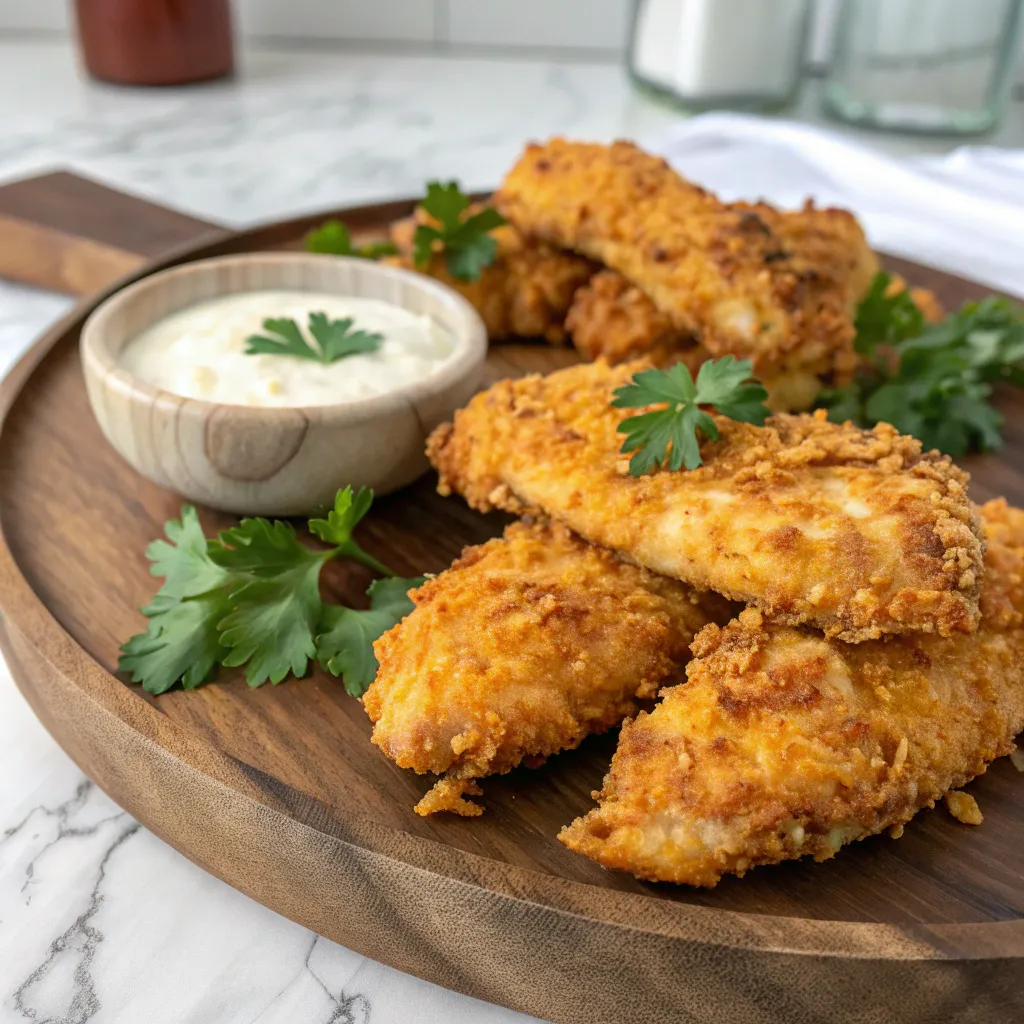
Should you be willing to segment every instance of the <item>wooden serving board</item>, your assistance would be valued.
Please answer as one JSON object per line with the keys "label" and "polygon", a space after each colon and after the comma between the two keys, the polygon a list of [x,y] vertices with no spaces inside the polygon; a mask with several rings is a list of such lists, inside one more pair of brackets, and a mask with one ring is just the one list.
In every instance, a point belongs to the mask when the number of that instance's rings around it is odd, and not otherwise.
{"label": "wooden serving board", "polygon": [[[614,736],[594,739],[544,766],[485,781],[487,811],[481,819],[418,818],[411,809],[432,781],[395,767],[369,743],[370,726],[360,704],[324,673],[251,691],[234,672],[201,689],[151,698],[114,675],[119,644],[144,624],[137,610],[155,590],[143,552],[181,502],[135,474],[104,441],[88,409],[76,347],[82,320],[102,296],[94,296],[39,340],[0,391],[0,595],[4,607],[0,643],[20,688],[49,730],[90,777],[146,826],[207,870],[290,918],[377,960],[451,988],[557,1022],[664,1024],[670,1022],[1007,1021],[1024,1019],[1024,779],[1005,758],[970,787],[986,817],[978,829],[958,824],[942,809],[921,813],[899,841],[879,836],[846,848],[828,864],[792,863],[725,880],[713,891],[647,884],[603,870],[555,841],[558,828],[589,808],[614,748]],[[20,184],[21,200],[0,188],[0,250],[12,273],[9,224],[14,222],[32,280],[73,290],[145,263],[141,271],[206,256],[292,246],[319,216],[233,234],[91,185],[89,218],[74,215],[78,178]],[[441,571],[468,544],[496,535],[506,520],[472,513],[459,499],[441,499],[428,478],[378,503],[360,532],[361,544],[405,575]],[[967,460],[978,501],[1001,493],[1024,504],[1024,408],[1010,407],[1004,454]],[[525,344],[493,349],[490,377],[569,364],[572,352]],[[933,287],[949,307],[986,290],[928,268],[890,260],[911,282]],[[369,578],[360,566],[328,565],[326,588],[338,601],[359,603]],[[370,231],[409,211],[409,202],[337,211],[353,227]],[[168,236],[178,252],[145,264]],[[226,525],[227,517],[203,511],[208,531]],[[102,227],[106,232],[80,243],[75,233]],[[184,240],[214,232],[198,245]]]}

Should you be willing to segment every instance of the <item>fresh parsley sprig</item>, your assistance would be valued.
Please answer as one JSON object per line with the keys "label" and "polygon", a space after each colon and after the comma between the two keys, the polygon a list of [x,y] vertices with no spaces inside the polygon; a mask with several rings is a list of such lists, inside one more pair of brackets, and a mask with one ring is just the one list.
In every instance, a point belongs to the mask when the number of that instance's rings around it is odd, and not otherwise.
{"label": "fresh parsley sprig", "polygon": [[927,324],[907,291],[891,294],[891,278],[883,273],[877,275],[857,312],[855,348],[864,358],[850,387],[823,391],[817,403],[828,410],[829,418],[837,423],[849,420],[865,428],[884,421],[920,439],[926,449],[934,448],[954,456],[971,450],[990,451],[1001,447],[1002,416],[991,407],[992,384],[998,380],[1024,387],[1024,309],[1007,299],[994,296],[966,304],[939,324]]}
{"label": "fresh parsley sprig", "polygon": [[914,302],[908,288],[893,290],[891,276],[879,272],[873,279],[868,291],[859,304],[855,319],[855,348],[858,353],[870,357],[875,355],[881,346],[893,346],[908,338],[917,336],[926,328],[924,316]]}
{"label": "fresh parsley sprig", "polygon": [[469,197],[463,194],[455,181],[445,183],[434,181],[428,183],[426,196],[420,204],[421,208],[441,226],[421,224],[417,227],[413,241],[414,264],[422,269],[437,250],[443,252],[447,269],[454,277],[464,280],[476,280],[484,268],[494,262],[497,251],[497,242],[489,232],[506,223],[505,219],[494,207],[487,207],[474,214],[466,216],[470,203]]}
{"label": "fresh parsley sprig", "polygon": [[245,354],[268,354],[298,358],[329,364],[352,355],[376,351],[383,339],[383,334],[353,328],[354,320],[351,316],[332,321],[322,312],[310,312],[308,320],[308,333],[316,343],[316,348],[308,342],[293,318],[271,318],[263,321],[263,329],[274,337],[263,335],[252,335],[246,341]]}
{"label": "fresh parsley sprig", "polygon": [[626,436],[621,448],[622,453],[633,453],[629,466],[630,475],[641,476],[661,467],[674,471],[697,468],[702,462],[697,433],[715,441],[720,436],[715,421],[701,406],[710,406],[731,419],[762,425],[770,412],[764,404],[768,392],[759,384],[751,380],[752,362],[726,357],[702,363],[695,382],[685,364],[678,363],[666,370],[650,369],[635,374],[629,383],[615,390],[611,405],[617,408],[641,408],[657,405],[664,406],[623,420],[617,429]]}
{"label": "fresh parsley sprig", "polygon": [[358,257],[371,260],[397,253],[397,248],[392,242],[385,240],[368,243],[359,247],[353,244],[350,232],[346,225],[336,219],[331,219],[307,233],[304,239],[304,245],[307,251],[315,253]]}
{"label": "fresh parsley sprig", "polygon": [[[146,632],[133,637],[122,647],[118,667],[152,694],[161,694],[179,682],[189,690],[210,680],[218,666],[244,666],[249,686],[280,682],[288,675],[303,676],[315,657],[326,670],[343,677],[346,690],[357,697],[366,691],[377,670],[372,643],[413,609],[406,592],[421,585],[424,578],[401,579],[357,544],[351,533],[373,503],[371,490],[341,489],[327,518],[310,520],[310,530],[332,547],[317,551],[302,543],[289,523],[250,517],[210,539],[204,536],[194,507],[185,505],[180,519],[165,523],[167,539],[154,542],[147,551],[153,575],[164,577],[164,583],[144,612],[148,619]],[[370,609],[356,610],[322,601],[319,576],[325,563],[337,557],[349,557],[388,576],[369,587]]]}

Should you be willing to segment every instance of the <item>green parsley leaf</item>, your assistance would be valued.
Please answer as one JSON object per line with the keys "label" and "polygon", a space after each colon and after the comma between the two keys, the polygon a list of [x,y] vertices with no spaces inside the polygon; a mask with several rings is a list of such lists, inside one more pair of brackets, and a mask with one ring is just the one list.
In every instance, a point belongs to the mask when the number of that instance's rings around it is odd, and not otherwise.
{"label": "green parsley leaf", "polygon": [[696,401],[701,404],[709,405],[730,419],[762,425],[771,412],[763,403],[767,397],[767,390],[759,383],[752,380],[752,363],[748,360],[737,360],[732,356],[726,356],[720,359],[705,361],[699,368],[696,383]]}
{"label": "green parsley leaf", "polygon": [[856,335],[855,348],[859,353],[871,355],[880,344],[891,345],[920,334],[925,325],[925,319],[906,288],[894,294],[887,294],[893,279],[885,272],[880,272],[874,277],[867,293],[859,304],[855,320]]}
{"label": "green parsley leaf", "polygon": [[441,227],[425,224],[418,225],[413,240],[414,264],[422,268],[436,251],[443,251],[448,271],[455,277],[464,280],[476,280],[484,268],[494,262],[497,251],[497,243],[490,232],[507,222],[495,208],[488,207],[468,217],[464,216],[469,208],[469,198],[461,192],[457,183],[453,181],[448,183],[428,182],[426,198],[420,203],[424,211],[439,223]]}
{"label": "green parsley leaf", "polygon": [[326,543],[334,546],[337,554],[352,558],[384,576],[395,576],[391,570],[361,548],[352,537],[353,530],[368,512],[373,500],[373,491],[367,487],[354,494],[350,485],[336,493],[334,508],[328,513],[327,518],[309,519],[309,530]]}
{"label": "green parsley leaf", "polygon": [[326,553],[313,551],[300,542],[292,524],[279,520],[271,521],[261,517],[242,518],[238,525],[221,531],[216,540],[210,542],[210,557],[218,565],[233,572],[264,577],[270,577],[296,567],[307,557],[317,558]]}
{"label": "green parsley leaf", "polygon": [[851,421],[866,428],[883,421],[920,439],[924,447],[956,456],[972,450],[990,451],[1001,447],[1002,418],[991,406],[992,382],[1002,381],[1024,387],[1024,309],[1007,299],[993,296],[964,306],[938,324],[927,324],[907,293],[884,297],[892,280],[883,273],[875,279],[857,314],[857,350],[872,357],[860,367],[850,387],[825,391],[817,399],[833,422]]}
{"label": "green parsley leaf", "polygon": [[334,218],[307,233],[304,240],[306,250],[313,253],[352,256],[368,259],[374,259],[397,253],[397,247],[389,241],[384,240],[354,247],[348,227]]}
{"label": "green parsley leaf", "polygon": [[376,351],[384,337],[379,333],[353,329],[354,318],[348,317],[337,320],[329,320],[323,312],[311,312],[309,316],[308,329],[317,342],[322,353],[322,362],[331,363],[350,355]]}
{"label": "green parsley leaf", "polygon": [[449,229],[458,227],[462,220],[462,216],[471,204],[468,196],[462,192],[456,180],[445,183],[438,181],[432,181],[427,183],[427,193],[421,204],[424,210],[431,216],[440,222],[443,228]]}
{"label": "green parsley leaf", "polygon": [[318,578],[327,556],[312,556],[308,553],[299,564],[272,577],[248,580],[229,593],[232,610],[219,624],[221,643],[230,650],[220,661],[227,667],[246,666],[246,682],[254,688],[269,680],[273,684],[279,683],[290,673],[299,678],[306,673],[309,659],[315,656],[314,632],[322,609]]}
{"label": "green parsley leaf", "polygon": [[408,579],[394,577],[375,581],[367,591],[371,608],[359,611],[334,605],[325,607],[321,623],[321,632],[316,641],[318,660],[322,666],[336,676],[342,676],[346,692],[358,698],[366,691],[376,675],[378,663],[373,651],[372,643],[413,610],[414,605],[407,595],[409,590],[417,588],[425,582],[425,576]]}
{"label": "green parsley leaf", "polygon": [[166,578],[149,607],[157,609],[176,603],[182,599],[199,596],[222,586],[227,582],[229,574],[210,558],[207,541],[193,506],[183,504],[180,520],[170,519],[165,524],[165,532],[168,540],[156,540],[147,548],[146,556],[151,562],[150,572],[154,576]]}
{"label": "green parsley leaf", "polygon": [[246,665],[246,682],[253,687],[268,681],[279,684],[288,674],[303,676],[316,649],[313,639],[323,604],[319,595],[319,573],[334,551],[312,551],[299,541],[290,523],[254,517],[223,531],[209,552],[217,564],[243,574],[238,584],[227,593],[231,611],[220,621],[221,643],[230,650],[220,661],[226,667]]}
{"label": "green parsley leaf", "polygon": [[702,364],[695,383],[686,365],[678,363],[666,370],[650,369],[635,374],[630,382],[614,391],[612,406],[618,408],[642,408],[665,403],[665,407],[622,420],[618,429],[626,436],[621,448],[622,453],[633,453],[629,467],[631,475],[640,476],[662,467],[674,471],[697,468],[702,462],[697,435],[698,431],[714,441],[719,435],[715,422],[700,406],[709,405],[731,419],[762,425],[770,412],[763,403],[768,394],[761,385],[751,381],[752,363],[727,356],[717,360],[709,360]]}
{"label": "green parsley leaf", "polygon": [[216,590],[209,593],[174,603],[166,602],[157,608],[156,602],[143,610],[149,617],[146,632],[132,637],[122,646],[118,666],[121,671],[128,673],[134,682],[141,682],[146,691],[155,695],[166,692],[180,680],[185,689],[192,689],[209,680],[216,666],[228,652],[220,642],[218,624],[228,610],[227,596],[223,590]]}
{"label": "green parsley leaf", "polygon": [[226,667],[246,665],[246,683],[256,687],[268,680],[276,685],[290,673],[300,677],[305,674],[309,659],[315,655],[314,635],[321,612],[319,573],[333,551],[314,552],[301,543],[289,523],[250,517],[220,534],[219,541],[211,547],[211,555],[218,564],[245,575],[229,590],[230,613],[219,623],[221,643],[230,650],[221,660]]}
{"label": "green parsley leaf", "polygon": [[269,354],[299,358],[330,364],[350,355],[375,351],[383,339],[383,334],[353,329],[353,318],[349,317],[330,321],[323,312],[310,312],[307,329],[317,344],[316,349],[308,343],[293,318],[271,318],[263,321],[263,329],[277,338],[254,334],[246,340],[245,354]]}
{"label": "green parsley leaf", "polygon": [[167,541],[157,540],[148,547],[146,554],[151,562],[151,573],[166,580],[143,612],[148,619],[146,632],[132,637],[121,648],[119,667],[152,694],[163,693],[180,680],[185,688],[193,688],[206,681],[226,650],[220,645],[217,624],[228,610],[225,589],[232,575],[210,558],[209,543],[203,533],[194,507],[184,504],[179,520],[171,519],[164,524]]}
{"label": "green parsley leaf", "polygon": [[[156,541],[148,550],[154,574],[165,576],[165,584],[143,612],[149,620],[146,632],[131,638],[123,647],[119,667],[151,693],[163,693],[180,681],[188,689],[208,681],[217,665],[246,667],[246,681],[252,686],[282,681],[289,673],[302,676],[317,653],[317,635],[334,634],[329,656],[349,675],[365,690],[370,663],[364,648],[412,608],[404,594],[423,580],[396,580],[390,570],[360,548],[351,532],[369,510],[373,496],[371,490],[347,487],[336,494],[334,507],[325,519],[310,520],[310,529],[332,547],[316,551],[302,543],[290,523],[249,517],[210,540],[204,537],[194,508],[184,505],[180,520],[169,520],[165,526],[168,541]],[[379,581],[370,588],[371,607],[365,613],[324,605],[320,592],[320,573],[325,562],[344,554],[393,578]]]}

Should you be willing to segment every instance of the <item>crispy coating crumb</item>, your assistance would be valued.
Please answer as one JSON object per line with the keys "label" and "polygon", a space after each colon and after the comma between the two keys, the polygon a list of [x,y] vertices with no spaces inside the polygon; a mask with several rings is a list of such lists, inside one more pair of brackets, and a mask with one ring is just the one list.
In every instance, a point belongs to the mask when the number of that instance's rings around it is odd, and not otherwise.
{"label": "crispy coating crumb", "polygon": [[677,330],[669,317],[658,309],[642,290],[615,271],[601,270],[576,292],[565,325],[578,352],[590,362],[602,357],[612,365],[645,356],[659,366],[682,360],[693,371],[710,356],[693,334]]}
{"label": "crispy coating crumb", "polygon": [[[660,311],[642,291],[617,272],[605,270],[596,274],[576,292],[565,323],[574,346],[584,358],[592,361],[601,358],[613,365],[645,356],[654,366],[665,367],[682,361],[695,377],[702,363],[713,357],[694,335],[677,330],[666,315]],[[822,378],[804,368],[784,366],[775,375],[762,380],[768,392],[767,404],[774,411],[802,411],[811,407],[823,384]]]}
{"label": "crispy coating crumb", "polygon": [[[677,330],[670,315],[660,310],[642,289],[615,271],[603,270],[577,291],[565,323],[575,347],[587,360],[602,357],[613,364],[644,356],[660,367],[681,360],[694,373],[712,354],[702,345],[696,332]],[[855,217],[847,211],[817,208],[810,200],[800,211],[784,212],[764,204],[731,203],[727,209],[758,217],[779,238],[790,266],[798,263],[805,273],[813,272],[845,291],[851,316],[878,269],[878,263]],[[758,373],[769,392],[768,405],[775,411],[802,411],[811,407],[822,385],[841,386],[848,383],[853,359],[845,357],[836,364],[826,362],[815,365],[798,350],[775,363],[767,353],[759,362]]]}
{"label": "crispy coating crumb", "polygon": [[[842,845],[889,828],[898,834],[910,817],[983,772],[990,761],[1013,750],[1013,738],[1024,726],[1024,513],[1000,500],[981,509],[988,541],[981,627],[970,637],[914,636],[848,646],[807,631],[769,625],[751,608],[723,629],[711,624],[695,639],[687,683],[664,690],[661,705],[625,726],[596,808],[563,830],[560,840],[602,864],[654,880],[712,887],[726,873],[744,874],[751,867],[809,855],[820,861],[832,857]],[[964,793],[948,797],[953,812],[975,813]]]}
{"label": "crispy coating crumb", "polygon": [[372,741],[400,767],[446,775],[415,809],[422,815],[446,809],[461,814],[480,814],[479,807],[463,797],[480,792],[473,779],[508,771],[524,761],[534,766],[555,752],[577,746],[586,736],[617,726],[667,681],[681,677],[693,636],[710,621],[728,622],[733,606],[716,595],[697,595],[686,586],[624,562],[610,552],[586,544],[561,525],[511,524],[503,537],[465,551],[461,560],[411,594],[417,608],[373,645],[380,667],[362,702],[374,725]]}
{"label": "crispy coating crumb", "polygon": [[606,146],[554,139],[543,145],[530,144],[495,196],[495,204],[523,234],[585,255],[620,273],[640,289],[683,335],[696,337],[713,357],[729,353],[753,360],[756,376],[767,380],[798,367],[806,374],[843,383],[855,367],[853,311],[877,264],[854,217],[841,210],[816,211],[811,205],[789,218],[765,204],[727,204],[679,176],[662,160],[625,141]]}
{"label": "crispy coating crumb", "polygon": [[486,325],[491,341],[504,341],[513,338],[542,338],[553,344],[565,343],[567,337],[564,322],[575,291],[589,280],[596,268],[589,260],[544,243],[527,242],[513,226],[505,225],[491,232],[498,243],[497,258],[472,282],[453,277],[447,270],[443,256],[437,254],[422,268],[416,267],[413,260],[413,236],[418,223],[430,221],[420,211],[419,215],[396,222],[391,229],[392,239],[400,253],[385,262],[432,276],[457,291],[477,309]]}
{"label": "crispy coating crumb", "polygon": [[590,542],[616,550],[640,565],[758,607],[777,622],[817,624],[829,634],[853,642],[909,631],[969,632],[976,627],[982,551],[976,514],[966,495],[967,476],[942,455],[921,452],[920,443],[883,423],[870,430],[829,423],[824,415],[775,415],[762,428],[716,416],[720,440],[701,444],[704,465],[695,470],[631,477],[617,430],[620,421],[636,411],[611,408],[612,391],[647,364],[631,363],[612,368],[600,362],[498,383],[476,397],[428,439],[428,454],[439,473],[439,492],[459,492],[477,510],[540,511],[562,521]]}
{"label": "crispy coating crumb", "polygon": [[[911,298],[928,323],[939,323],[945,316],[945,310],[933,292],[929,289],[918,287],[909,288]],[[904,278],[898,274],[892,276],[886,294],[891,296],[907,290],[909,286]]]}
{"label": "crispy coating crumb", "polygon": [[961,791],[952,791],[945,794],[945,803],[951,815],[963,824],[974,825],[980,825],[983,821],[983,816],[974,796]]}
{"label": "crispy coating crumb", "polygon": [[421,799],[415,806],[414,810],[419,815],[425,817],[436,813],[447,812],[466,817],[480,816],[483,812],[483,806],[465,798],[469,796],[481,796],[483,791],[479,784],[471,777],[462,778],[455,775],[447,775],[438,781]]}

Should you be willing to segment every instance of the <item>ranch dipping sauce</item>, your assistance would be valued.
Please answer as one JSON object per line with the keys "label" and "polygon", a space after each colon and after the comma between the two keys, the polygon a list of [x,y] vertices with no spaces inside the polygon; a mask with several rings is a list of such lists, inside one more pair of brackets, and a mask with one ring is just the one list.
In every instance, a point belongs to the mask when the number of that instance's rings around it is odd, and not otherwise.
{"label": "ranch dipping sauce", "polygon": [[[118,360],[120,367],[154,387],[184,397],[234,405],[292,407],[341,403],[384,394],[427,377],[455,354],[455,338],[429,316],[418,315],[386,301],[333,294],[270,290],[225,295],[181,309],[150,325],[123,347]],[[292,318],[310,347],[318,348],[306,325],[312,312],[323,312],[329,320],[353,319],[352,329],[382,336],[375,351],[351,354],[329,363],[280,354],[246,354],[249,336],[276,337],[262,326],[265,319]]]}

